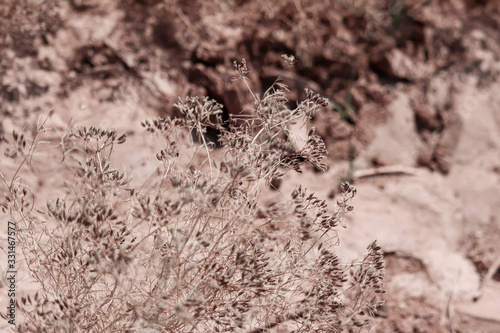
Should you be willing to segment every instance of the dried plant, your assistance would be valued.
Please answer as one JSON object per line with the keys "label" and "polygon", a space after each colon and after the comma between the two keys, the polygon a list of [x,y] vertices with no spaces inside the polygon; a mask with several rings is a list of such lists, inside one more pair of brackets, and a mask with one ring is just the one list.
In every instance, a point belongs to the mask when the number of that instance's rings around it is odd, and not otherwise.
{"label": "dried plant", "polygon": [[[362,259],[346,262],[336,254],[338,239],[335,228],[345,226],[344,215],[352,211],[351,200],[357,191],[346,182],[341,187],[343,194],[332,211],[325,201],[300,186],[281,201],[270,206],[262,205],[262,195],[269,184],[291,170],[300,171],[306,162],[321,171],[326,170],[326,150],[322,139],[310,128],[308,141],[301,148],[288,141],[290,123],[309,118],[328,101],[308,90],[307,98],[294,109],[288,107],[285,84],[277,82],[261,96],[253,93],[255,105],[252,116],[234,115],[225,123],[222,119],[222,106],[207,98],[190,97],[180,100],[174,105],[184,116],[179,118],[154,118],[141,122],[146,131],[164,143],[156,155],[159,168],[148,182],[139,186],[132,185],[124,171],[114,167],[110,161],[114,146],[125,143],[127,137],[112,130],[84,126],[70,131],[59,141],[64,163],[73,176],[61,196],[47,201],[45,208],[31,209],[27,187],[17,176],[10,182],[3,176],[8,194],[2,207],[18,225],[20,243],[31,274],[41,287],[38,293],[19,300],[26,320],[17,327],[22,332],[265,332],[279,329],[296,332],[339,332],[364,326],[380,303],[377,293],[383,293],[384,263],[380,245],[373,241]],[[28,161],[35,152],[36,142],[14,132],[8,156]],[[216,128],[219,134],[217,145],[204,139],[207,128]],[[238,77],[246,82],[247,65],[243,62],[235,64]],[[215,155],[214,148],[224,153]]]}

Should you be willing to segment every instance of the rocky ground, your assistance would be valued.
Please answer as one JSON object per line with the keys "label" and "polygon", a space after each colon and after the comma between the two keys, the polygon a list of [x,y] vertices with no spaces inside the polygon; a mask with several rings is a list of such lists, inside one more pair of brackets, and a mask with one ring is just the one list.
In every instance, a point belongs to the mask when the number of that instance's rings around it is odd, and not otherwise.
{"label": "rocky ground", "polygon": [[[496,0],[404,1],[367,0],[355,1],[313,1],[297,0],[265,1],[51,0],[43,1],[4,1],[0,6],[0,136],[10,140],[12,131],[33,124],[55,110],[49,124],[56,129],[55,139],[75,124],[91,124],[129,133],[127,151],[118,151],[116,162],[122,164],[138,185],[155,169],[153,148],[139,122],[148,117],[173,114],[172,105],[179,96],[206,95],[224,104],[227,114],[240,112],[253,101],[241,84],[233,82],[232,61],[247,58],[251,89],[260,94],[280,76],[291,89],[290,102],[302,99],[304,87],[320,93],[332,102],[312,120],[329,149],[329,170],[323,174],[309,170],[301,174],[288,174],[278,187],[278,193],[299,184],[334,202],[339,182],[344,178],[353,182],[358,191],[347,229],[340,231],[342,256],[355,257],[375,238],[385,248],[387,268],[386,303],[374,319],[370,332],[500,332],[500,134],[500,5]],[[53,197],[61,183],[60,166],[32,165],[42,177],[27,177],[39,203]],[[21,263],[18,287],[22,294],[37,288]],[[281,72],[282,54],[294,55],[298,61],[294,68]],[[0,171],[10,177],[15,173],[15,166],[2,155]],[[3,290],[0,302],[5,303],[6,295]],[[2,243],[7,237],[2,226]],[[2,154],[8,145],[0,143]]]}

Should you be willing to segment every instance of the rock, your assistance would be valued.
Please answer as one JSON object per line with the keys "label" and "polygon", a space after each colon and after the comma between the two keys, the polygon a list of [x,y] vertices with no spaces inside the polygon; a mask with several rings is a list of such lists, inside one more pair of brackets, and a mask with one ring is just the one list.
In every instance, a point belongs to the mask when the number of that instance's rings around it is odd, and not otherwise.
{"label": "rock", "polygon": [[385,165],[400,164],[408,166],[413,166],[417,158],[421,144],[420,139],[415,130],[416,129],[415,118],[411,108],[409,98],[405,94],[399,93],[388,107],[389,111],[393,117],[384,124],[375,129],[375,137],[367,148],[360,154],[360,158],[366,163],[376,158],[381,164]]}

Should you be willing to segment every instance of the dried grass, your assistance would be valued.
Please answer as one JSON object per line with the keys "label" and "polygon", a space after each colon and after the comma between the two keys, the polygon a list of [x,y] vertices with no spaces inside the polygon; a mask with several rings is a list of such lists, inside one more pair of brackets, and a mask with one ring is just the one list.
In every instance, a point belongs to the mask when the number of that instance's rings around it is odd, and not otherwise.
{"label": "dried grass", "polygon": [[[302,164],[309,163],[322,172],[326,170],[325,158],[327,153],[323,140],[310,129],[307,143],[300,149],[288,141],[288,124],[308,118],[328,103],[325,99],[308,91],[307,98],[294,109],[288,107],[285,85],[277,81],[261,98],[252,92],[255,103],[252,117],[232,116],[226,123],[222,119],[222,106],[207,98],[189,97],[178,101],[175,106],[184,116],[179,118],[153,118],[141,122],[146,131],[165,143],[156,156],[159,166],[153,180],[138,187],[131,186],[125,172],[109,163],[115,144],[126,144],[126,136],[112,130],[83,126],[67,133],[58,146],[62,151],[64,163],[74,176],[67,180],[71,191],[47,202],[46,207],[33,209],[33,195],[21,179],[23,168],[36,152],[38,134],[49,130],[44,121],[37,127],[32,139],[27,139],[28,134],[14,134],[6,155],[21,162],[18,171],[10,181],[2,173],[2,179],[8,194],[1,207],[18,226],[19,242],[32,276],[42,286],[38,292],[20,300],[19,305],[26,319],[17,327],[20,332],[266,332],[280,328],[292,332],[342,332],[366,325],[380,303],[377,294],[383,292],[384,265],[381,247],[373,241],[362,258],[347,263],[335,254],[338,243],[336,228],[344,225],[344,216],[353,209],[350,203],[357,191],[347,183],[342,184],[343,197],[331,211],[325,201],[299,186],[289,197],[269,207],[260,205],[263,188],[290,170],[301,171]],[[217,142],[224,154],[222,160],[214,155],[215,144],[204,139],[208,127],[220,132]],[[246,84],[248,70],[244,62],[234,64],[237,75]],[[293,57],[284,57],[288,66],[294,63]]]}

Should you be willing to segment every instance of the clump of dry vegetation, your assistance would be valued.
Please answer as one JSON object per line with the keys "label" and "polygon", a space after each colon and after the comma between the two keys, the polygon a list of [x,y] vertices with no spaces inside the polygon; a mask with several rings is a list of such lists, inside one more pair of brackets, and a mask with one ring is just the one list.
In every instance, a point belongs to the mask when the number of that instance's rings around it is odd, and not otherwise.
{"label": "clump of dry vegetation", "polygon": [[[383,292],[384,265],[381,247],[375,242],[369,245],[365,254],[357,260],[347,262],[336,254],[338,243],[336,228],[344,225],[344,216],[353,209],[351,202],[357,191],[347,183],[340,185],[343,195],[332,210],[313,193],[299,187],[281,201],[270,206],[263,205],[261,197],[273,180],[281,178],[288,171],[299,171],[306,162],[321,171],[327,170],[324,161],[327,152],[323,140],[310,129],[307,142],[300,148],[288,141],[289,124],[309,118],[328,103],[325,99],[307,90],[305,100],[292,109],[288,106],[287,87],[278,81],[260,97],[252,93],[255,105],[254,109],[223,121],[221,104],[207,98],[191,97],[181,99],[174,105],[183,117],[146,119],[141,123],[148,133],[164,143],[157,154],[158,170],[145,184],[133,187],[124,171],[109,162],[116,144],[126,144],[126,137],[113,130],[84,126],[73,129],[60,139],[61,159],[73,176],[59,198],[49,198],[45,207],[33,207],[33,195],[22,179],[22,166],[30,161],[37,148],[39,135],[50,129],[46,122],[39,123],[32,136],[14,133],[6,156],[20,160],[19,172],[11,179],[1,176],[7,192],[2,208],[18,226],[18,239],[32,276],[41,286],[37,293],[18,301],[25,318],[18,328],[22,332],[265,332],[279,328],[296,332],[339,332],[364,326],[381,302],[377,295]],[[244,61],[235,64],[236,76],[246,84],[248,69]],[[206,133],[209,127],[218,132],[217,142],[207,140]],[[287,63],[294,62],[292,57],[284,57]]]}

